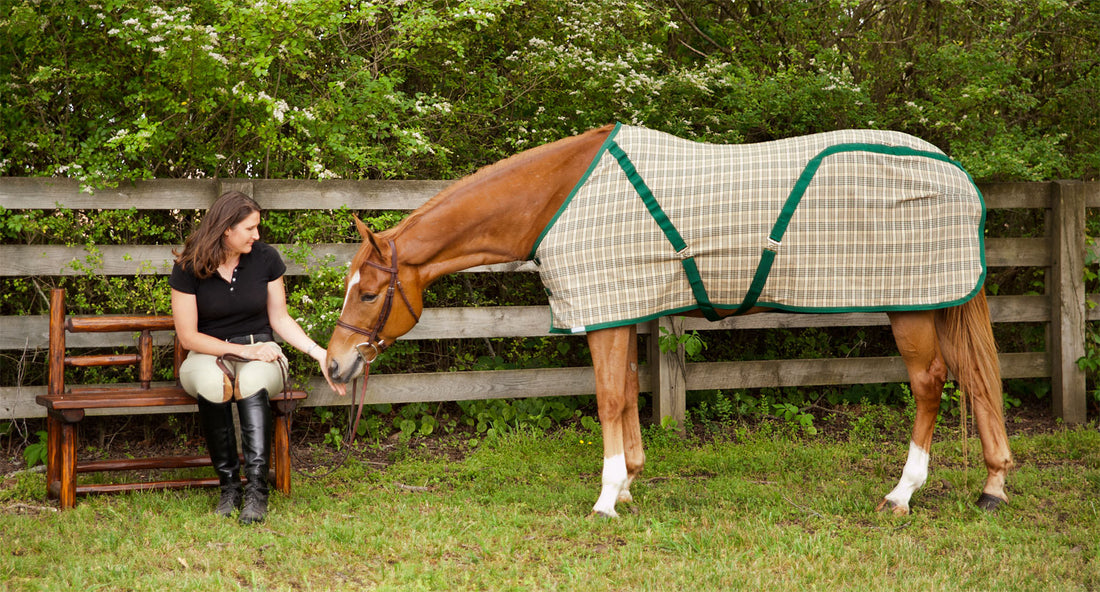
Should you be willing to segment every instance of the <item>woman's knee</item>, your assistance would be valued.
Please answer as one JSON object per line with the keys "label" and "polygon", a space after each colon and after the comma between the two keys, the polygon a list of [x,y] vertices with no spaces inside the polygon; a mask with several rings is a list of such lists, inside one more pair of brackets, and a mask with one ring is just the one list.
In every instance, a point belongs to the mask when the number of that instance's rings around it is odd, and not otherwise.
{"label": "woman's knee", "polygon": [[179,371],[180,384],[189,395],[196,397],[201,397],[207,400],[220,403],[225,400],[225,390],[224,374],[216,364],[216,358],[213,356],[191,352],[181,364]]}
{"label": "woman's knee", "polygon": [[270,395],[282,391],[284,386],[284,372],[285,362],[261,362],[257,361],[239,365],[237,372],[238,388],[241,398],[247,398],[256,394],[261,390],[265,390]]}

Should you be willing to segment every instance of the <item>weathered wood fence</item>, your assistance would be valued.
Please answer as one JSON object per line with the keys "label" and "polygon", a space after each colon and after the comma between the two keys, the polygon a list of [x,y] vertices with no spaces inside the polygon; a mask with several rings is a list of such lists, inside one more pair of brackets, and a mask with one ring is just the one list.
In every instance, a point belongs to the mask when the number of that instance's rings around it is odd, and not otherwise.
{"label": "weathered wood fence", "polygon": [[[1086,303],[1100,296],[1086,294],[1084,281],[1086,208],[1100,207],[1100,183],[1049,182],[981,185],[989,209],[1046,209],[1046,232],[1043,238],[994,238],[987,241],[988,266],[1046,268],[1046,289],[1043,295],[991,296],[989,300],[994,323],[1047,323],[1046,351],[1002,353],[1004,378],[1052,378],[1052,412],[1070,424],[1086,421],[1085,375],[1075,363],[1085,352],[1085,320],[1100,320],[1100,310],[1091,310]],[[691,331],[888,325],[886,314],[793,315],[773,313],[726,319],[718,323],[672,316],[640,325],[639,333],[650,337],[640,388],[653,394],[655,417],[683,418],[686,391],[693,390],[904,382],[907,378],[899,357],[684,363],[684,352],[661,353],[654,337],[660,329],[675,334]],[[7,209],[205,209],[220,193],[233,188],[253,196],[266,210],[412,210],[449,184],[443,181],[158,180],[126,185],[115,190],[81,193],[76,183],[65,179],[0,178],[0,206]],[[370,403],[443,401],[581,395],[594,392],[592,368],[547,368],[543,369],[372,375],[367,396]],[[550,323],[549,307],[428,308],[418,326],[405,338],[426,340],[545,336]],[[85,248],[56,245],[0,245],[0,276],[60,276],[76,274],[69,262],[86,260]],[[99,245],[100,274],[121,276],[170,272],[171,246]],[[47,316],[0,317],[0,350],[9,356],[48,347]],[[33,402],[45,386],[0,384],[0,420],[44,416],[44,410]],[[306,405],[346,405],[350,401],[333,395],[319,377],[306,387],[312,393]],[[333,254],[337,261],[349,261],[358,244],[314,245],[316,261]],[[122,338],[90,333],[69,343],[71,347],[104,347],[126,345]],[[534,267],[507,265],[476,268],[467,272],[531,272]],[[287,261],[290,274],[303,274],[302,268]]]}

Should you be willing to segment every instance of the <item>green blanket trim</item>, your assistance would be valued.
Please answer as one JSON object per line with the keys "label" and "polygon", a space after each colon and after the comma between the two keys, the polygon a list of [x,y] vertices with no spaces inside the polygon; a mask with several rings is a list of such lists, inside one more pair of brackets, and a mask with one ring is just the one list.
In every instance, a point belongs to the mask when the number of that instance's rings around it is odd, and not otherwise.
{"label": "green blanket trim", "polygon": [[[861,143],[847,143],[828,147],[808,162],[791,191],[769,235],[770,246],[764,248],[758,267],[744,299],[733,314],[740,315],[754,307],[765,286],[783,237],[794,213],[825,158],[832,155],[845,152],[868,152],[896,156],[913,156],[930,158],[948,163],[960,169],[974,185],[972,178],[959,163],[940,153],[914,149],[908,147]],[[985,206],[980,191],[975,187],[982,204],[981,230],[984,234]],[[978,286],[984,283],[985,269],[984,240],[982,246],[982,274]]]}
{"label": "green blanket trim", "polygon": [[596,153],[588,168],[579,180],[535,241],[526,259],[538,263],[536,256],[537,250],[549,232],[593,173],[601,160],[603,155],[614,141],[622,126],[621,122],[617,123]]}
{"label": "green blanket trim", "polygon": [[617,143],[612,142],[608,147],[608,151],[617,161],[648,210],[680,258],[696,301],[707,320],[716,321],[722,319],[711,303],[707,293],[693,255],[688,253],[688,245],[661,207],[627,155]]}

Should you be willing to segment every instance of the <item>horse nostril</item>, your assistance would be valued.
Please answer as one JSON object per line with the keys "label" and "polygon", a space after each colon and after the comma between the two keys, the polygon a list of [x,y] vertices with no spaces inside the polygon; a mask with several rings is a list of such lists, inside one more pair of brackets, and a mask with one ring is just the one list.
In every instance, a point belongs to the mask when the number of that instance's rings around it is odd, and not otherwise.
{"label": "horse nostril", "polygon": [[329,372],[329,376],[335,379],[339,374],[340,367],[339,364],[336,360],[331,360],[328,367]]}

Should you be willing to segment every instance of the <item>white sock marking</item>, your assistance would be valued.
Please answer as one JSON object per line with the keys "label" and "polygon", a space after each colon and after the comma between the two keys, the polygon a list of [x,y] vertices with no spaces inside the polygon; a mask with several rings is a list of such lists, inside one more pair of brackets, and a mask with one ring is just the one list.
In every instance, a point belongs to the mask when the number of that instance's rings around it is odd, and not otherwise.
{"label": "white sock marking", "polygon": [[621,503],[632,503],[633,499],[629,489],[633,480],[634,479],[628,476],[623,485],[620,491],[618,496],[617,501]]}
{"label": "white sock marking", "polygon": [[624,454],[620,454],[604,459],[602,475],[602,486],[601,493],[592,511],[611,517],[617,517],[618,515],[615,510],[615,505],[620,492],[627,482],[627,473]]}
{"label": "white sock marking", "polygon": [[928,476],[928,470],[930,457],[929,453],[914,443],[910,442],[908,457],[898,484],[885,498],[898,507],[909,508],[909,502],[914,492],[924,484]]}

